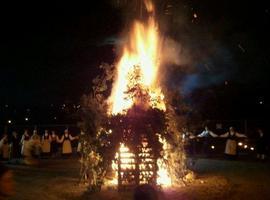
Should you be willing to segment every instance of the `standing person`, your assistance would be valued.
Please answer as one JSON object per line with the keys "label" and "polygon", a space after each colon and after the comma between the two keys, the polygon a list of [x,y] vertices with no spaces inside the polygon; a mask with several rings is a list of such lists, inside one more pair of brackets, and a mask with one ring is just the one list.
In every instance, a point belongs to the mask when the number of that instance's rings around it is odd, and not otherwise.
{"label": "standing person", "polygon": [[13,173],[7,168],[0,163],[0,200],[9,199],[14,193],[14,183],[15,185],[13,178]]}
{"label": "standing person", "polygon": [[204,155],[209,155],[210,149],[210,145],[211,145],[210,141],[210,137],[214,137],[215,138],[219,136],[217,135],[211,131],[209,129],[206,125],[205,128],[203,132],[198,135],[196,136],[200,138],[204,138],[203,140],[202,149],[203,150],[201,150]]}
{"label": "standing person", "polygon": [[237,139],[240,138],[246,138],[247,136],[243,134],[241,134],[235,131],[236,130],[232,127],[230,127],[228,132],[225,133],[219,136],[219,137],[223,138],[227,138],[226,143],[225,150],[225,154],[228,158],[232,159],[236,158],[237,152]]}
{"label": "standing person", "polygon": [[77,147],[77,152],[80,156],[83,150],[83,138],[85,134],[86,133],[82,130],[81,129],[80,134],[78,137],[79,141]]}
{"label": "standing person", "polygon": [[51,146],[51,153],[52,157],[56,157],[58,150],[58,143],[59,139],[54,130],[52,130],[51,139],[51,144],[50,142]]}
{"label": "standing person", "polygon": [[31,157],[31,149],[30,136],[27,129],[26,128],[21,138],[20,145],[21,143],[21,154],[24,158],[27,157]]}
{"label": "standing person", "polygon": [[16,131],[13,131],[12,134],[11,141],[10,146],[11,144],[11,153],[12,151],[11,156],[12,158],[16,158],[15,159],[20,157],[20,140]]}
{"label": "standing person", "polygon": [[39,135],[38,134],[36,129],[33,130],[33,136],[32,134],[31,140],[33,147],[33,153],[34,157],[39,157],[41,152],[41,140]]}
{"label": "standing person", "polygon": [[49,134],[48,130],[45,130],[41,140],[41,145],[42,153],[44,156],[48,156],[50,154],[51,150],[51,136]]}
{"label": "standing person", "polygon": [[70,156],[72,154],[72,150],[71,141],[72,141],[78,137],[71,137],[73,136],[69,133],[68,129],[65,129],[64,133],[59,141],[59,143],[62,143],[62,155],[65,156]]}
{"label": "standing person", "polygon": [[260,128],[258,129],[257,130],[258,137],[256,143],[257,154],[257,158],[261,160],[264,160],[266,155],[267,149],[267,139],[263,131]]}
{"label": "standing person", "polygon": [[1,152],[0,154],[2,154],[2,158],[3,160],[7,160],[9,159],[9,155],[10,151],[8,150],[10,150],[8,142],[8,136],[9,135],[5,134],[4,135],[0,141],[0,152]]}
{"label": "standing person", "polygon": [[184,143],[185,147],[186,150],[188,154],[193,155],[195,154],[195,145],[194,138],[196,138],[194,134],[190,131],[188,131],[188,129],[184,127],[183,129],[182,127],[182,139]]}

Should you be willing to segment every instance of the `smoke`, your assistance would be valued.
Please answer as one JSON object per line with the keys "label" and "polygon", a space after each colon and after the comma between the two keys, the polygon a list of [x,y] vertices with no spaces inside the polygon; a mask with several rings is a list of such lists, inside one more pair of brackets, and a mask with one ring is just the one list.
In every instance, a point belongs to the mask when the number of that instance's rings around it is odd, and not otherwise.
{"label": "smoke", "polygon": [[[160,26],[161,40],[162,48],[160,54],[160,61],[161,67],[159,75],[160,82],[166,85],[166,87],[176,89],[185,95],[192,93],[195,89],[201,89],[225,83],[223,81],[230,79],[237,69],[237,68],[232,55],[229,49],[225,44],[221,42],[221,37],[214,31],[221,29],[220,25],[203,18],[203,15],[197,11],[190,5],[180,2],[173,1],[172,6],[167,5],[157,6],[162,4],[156,4],[156,14],[157,20]],[[122,5],[122,11],[127,11],[123,13],[124,20],[133,21],[134,16],[138,16],[140,4],[135,3],[138,1],[134,1]],[[127,39],[123,36],[127,34],[123,34],[119,37],[111,37],[106,39],[101,45],[112,44],[116,45],[116,54],[120,52],[122,44]],[[171,15],[164,14],[164,7],[166,13],[171,13]],[[129,27],[130,23],[126,23],[126,28]]]}
{"label": "smoke", "polygon": [[222,46],[220,43],[212,41],[208,43],[207,48],[205,48],[198,46],[194,46],[190,45],[185,47],[179,43],[171,39],[166,39],[166,42],[164,42],[164,47],[162,51],[162,70],[165,77],[162,78],[167,86],[172,87],[179,90],[184,95],[192,93],[196,89],[205,88],[224,83],[225,80],[231,77],[234,72],[236,67],[232,56],[230,52],[227,48]]}
{"label": "smoke", "polygon": [[[232,78],[232,75],[236,72],[237,68],[232,55],[228,47],[224,44],[216,33],[210,30],[215,30],[217,27],[209,22],[200,21],[199,14],[194,15],[193,12],[196,12],[192,8],[190,11],[187,5],[179,4],[174,7],[174,13],[171,19],[166,21],[160,17],[163,23],[161,29],[164,34],[163,45],[161,52],[161,59],[162,83],[166,84],[167,87],[179,90],[183,95],[187,95],[191,93],[196,89],[201,89],[221,84],[223,84],[225,80]],[[214,26],[210,28],[211,24]]]}

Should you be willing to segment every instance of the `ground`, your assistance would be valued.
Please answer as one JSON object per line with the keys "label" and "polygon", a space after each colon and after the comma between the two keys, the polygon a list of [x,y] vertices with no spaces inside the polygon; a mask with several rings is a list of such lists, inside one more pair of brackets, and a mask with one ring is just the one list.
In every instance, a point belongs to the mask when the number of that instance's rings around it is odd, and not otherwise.
{"label": "ground", "polygon": [[[255,161],[231,161],[220,159],[197,159],[193,168],[198,177],[194,181],[178,189],[165,189],[159,193],[161,199],[171,200],[208,199],[270,199],[270,192],[268,188],[270,184],[270,163],[267,162],[263,163]],[[83,185],[78,184],[78,175],[79,169],[78,158],[67,159],[42,160],[31,165],[9,164],[8,167],[13,171],[14,187],[14,195],[9,199],[14,200],[29,200],[33,199],[46,200],[82,200],[86,199],[105,200],[125,200],[132,199],[132,192],[119,193],[113,190],[104,190],[100,193],[96,194],[87,194]]]}

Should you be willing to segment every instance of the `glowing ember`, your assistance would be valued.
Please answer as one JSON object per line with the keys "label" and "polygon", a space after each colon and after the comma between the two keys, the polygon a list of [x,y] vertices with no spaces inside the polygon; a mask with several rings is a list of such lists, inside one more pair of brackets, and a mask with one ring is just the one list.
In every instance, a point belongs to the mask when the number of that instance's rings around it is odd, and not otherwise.
{"label": "glowing ember", "polygon": [[[141,104],[136,94],[130,92],[131,89],[140,88],[141,91],[149,96],[148,102],[144,102],[144,105],[150,106],[153,108],[157,108],[161,110],[165,110],[164,97],[157,82],[157,75],[159,67],[158,53],[160,48],[158,30],[153,16],[149,16],[148,22],[144,24],[138,21],[135,22],[129,36],[128,41],[123,47],[123,54],[117,65],[117,71],[115,83],[114,83],[111,95],[108,102],[110,106],[109,110],[109,114],[113,114],[124,113],[135,104]],[[147,7],[149,13],[153,11],[153,4],[149,1],[145,1],[146,9]]]}

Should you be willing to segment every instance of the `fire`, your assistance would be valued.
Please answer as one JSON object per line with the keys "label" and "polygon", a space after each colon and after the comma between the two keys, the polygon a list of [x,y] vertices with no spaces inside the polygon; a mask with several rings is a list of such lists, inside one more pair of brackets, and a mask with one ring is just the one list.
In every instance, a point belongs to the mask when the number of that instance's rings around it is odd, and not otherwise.
{"label": "fire", "polygon": [[163,161],[167,159],[168,159],[168,151],[169,146],[166,140],[159,135],[158,134],[160,143],[163,145],[163,159],[159,158],[157,162],[159,170],[158,169],[157,175],[158,173],[157,184],[158,184],[165,187],[168,187],[172,185],[172,181],[170,176],[167,164]]}
{"label": "fire", "polygon": [[[109,114],[122,114],[124,113],[135,104],[140,104],[136,94],[129,91],[133,88],[139,88],[145,94],[149,96],[148,102],[143,103],[153,108],[157,108],[161,110],[165,110],[164,96],[161,89],[158,85],[157,76],[159,68],[159,61],[160,43],[159,39],[158,28],[153,16],[149,14],[150,15],[148,20],[145,24],[136,20],[129,35],[127,43],[123,47],[123,53],[117,65],[117,71],[115,83],[114,83],[111,95],[108,101],[109,105]],[[153,5],[149,0],[144,2],[149,13],[152,13],[154,9]]]}
{"label": "fire", "polygon": [[[165,111],[166,109],[164,98],[158,79],[158,75],[160,64],[161,41],[157,25],[154,19],[154,7],[151,1],[145,0],[144,2],[149,15],[147,22],[135,21],[129,34],[127,41],[123,47],[123,53],[119,61],[116,66],[116,75],[111,94],[108,100],[109,107],[108,112],[109,115],[124,114],[134,105],[139,105],[146,109],[150,107]],[[153,171],[157,164],[158,171],[156,172],[157,184],[164,186],[171,186],[171,179],[165,162],[163,161],[168,157],[166,149],[168,146],[167,141],[159,136],[159,142],[163,144],[164,159],[155,160],[148,157],[150,150],[145,146],[145,151],[138,155],[140,162],[138,165],[140,172],[139,178],[141,183],[147,183],[154,175]],[[121,143],[119,149],[115,156],[115,161],[112,162],[112,168],[115,173],[114,179],[110,182],[114,184],[118,183],[119,177],[117,176],[125,177],[125,173],[129,173],[136,168],[136,157],[125,144]]]}

